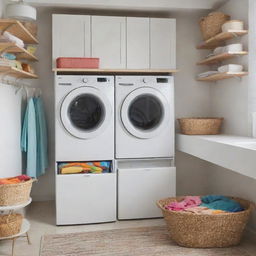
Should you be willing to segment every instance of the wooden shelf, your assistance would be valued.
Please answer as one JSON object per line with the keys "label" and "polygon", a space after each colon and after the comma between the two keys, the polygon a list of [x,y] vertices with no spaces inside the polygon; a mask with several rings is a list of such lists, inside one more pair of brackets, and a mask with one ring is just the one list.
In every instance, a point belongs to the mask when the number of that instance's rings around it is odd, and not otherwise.
{"label": "wooden shelf", "polygon": [[212,56],[201,61],[196,64],[199,65],[208,65],[215,64],[219,62],[221,62],[234,57],[247,55],[248,53],[247,51],[243,51],[241,52],[228,52],[213,56]]}
{"label": "wooden shelf", "polygon": [[38,78],[38,76],[34,74],[12,67],[0,66],[0,75],[1,73],[3,74],[12,76],[18,78],[30,79],[34,79]]}
{"label": "wooden shelf", "polygon": [[19,46],[12,42],[0,42],[0,52],[5,52],[10,53],[17,54],[16,57],[18,59],[25,59],[31,61],[38,61],[37,57],[30,53],[24,48]]}
{"label": "wooden shelf", "polygon": [[203,42],[197,46],[197,49],[213,49],[217,47],[218,46],[223,45],[224,41],[241,36],[248,34],[248,30],[228,30],[228,32],[223,32]]}
{"label": "wooden shelf", "polygon": [[143,74],[141,73],[148,74],[166,74],[175,73],[179,71],[175,69],[80,69],[62,68],[54,68],[53,70],[54,72],[63,73],[98,73],[111,74],[115,73],[122,74],[134,74],[138,73]]}
{"label": "wooden shelf", "polygon": [[199,78],[196,79],[199,81],[215,81],[227,79],[236,77],[240,77],[247,76],[248,74],[248,72],[227,72],[223,73],[219,73],[211,75],[207,77]]}
{"label": "wooden shelf", "polygon": [[3,31],[7,31],[24,41],[24,43],[33,44],[38,44],[38,42],[37,38],[32,35],[23,25],[21,22],[13,19],[0,19],[0,30]]}

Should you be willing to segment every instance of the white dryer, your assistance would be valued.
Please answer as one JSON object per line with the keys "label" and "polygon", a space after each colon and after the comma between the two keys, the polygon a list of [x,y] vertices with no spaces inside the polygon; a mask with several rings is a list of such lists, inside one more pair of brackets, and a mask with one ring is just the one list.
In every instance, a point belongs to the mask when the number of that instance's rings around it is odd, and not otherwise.
{"label": "white dryer", "polygon": [[114,158],[114,76],[82,76],[60,75],[56,76],[55,87],[55,106],[56,122],[55,126],[56,146],[56,161],[64,161],[109,160]]}
{"label": "white dryer", "polygon": [[174,84],[172,76],[116,76],[116,89],[115,93],[116,105],[116,158],[120,159],[137,158],[149,158],[174,157]]}

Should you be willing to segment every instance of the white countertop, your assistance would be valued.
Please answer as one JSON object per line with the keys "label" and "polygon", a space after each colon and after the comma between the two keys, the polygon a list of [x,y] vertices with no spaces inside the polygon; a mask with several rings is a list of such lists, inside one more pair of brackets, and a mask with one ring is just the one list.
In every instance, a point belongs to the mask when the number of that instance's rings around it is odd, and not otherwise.
{"label": "white countertop", "polygon": [[234,171],[252,178],[256,179],[256,139],[250,137],[246,137],[229,135],[197,135],[193,136],[189,135],[177,134],[176,138],[177,144],[177,150],[178,150],[197,157],[215,164]]}

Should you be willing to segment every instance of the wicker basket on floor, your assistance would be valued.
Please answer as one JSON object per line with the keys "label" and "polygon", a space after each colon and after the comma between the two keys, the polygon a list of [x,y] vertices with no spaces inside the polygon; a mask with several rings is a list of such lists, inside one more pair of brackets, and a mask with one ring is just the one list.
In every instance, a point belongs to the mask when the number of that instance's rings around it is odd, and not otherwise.
{"label": "wicker basket on floor", "polygon": [[6,184],[0,185],[0,206],[5,206],[16,205],[24,203],[28,201],[30,197],[31,188],[32,188],[33,179],[30,179],[30,180],[16,184]]}
{"label": "wicker basket on floor", "polygon": [[220,133],[221,126],[224,119],[222,118],[181,118],[179,119],[178,119],[180,126],[181,132],[182,134],[191,135],[215,135]]}
{"label": "wicker basket on floor", "polygon": [[0,215],[0,238],[12,236],[18,234],[21,230],[22,223],[23,217],[21,214],[10,214],[8,215]]}
{"label": "wicker basket on floor", "polygon": [[182,201],[185,197],[177,197],[173,198],[168,198],[157,201],[157,206],[161,209],[168,228],[171,239],[181,246],[195,248],[210,248],[219,247],[219,248],[237,245],[240,243],[245,227],[248,221],[254,205],[252,202],[238,198],[229,197],[240,203],[244,207],[244,211],[233,213],[225,213],[216,215],[202,214],[197,214],[181,211],[172,211],[165,209],[165,206],[174,201]]}
{"label": "wicker basket on floor", "polygon": [[209,14],[207,15],[209,16],[203,17],[201,18],[199,23],[200,25],[200,27],[204,40],[206,40],[216,35],[221,32],[221,28],[224,23],[229,20],[230,20],[230,16],[225,14],[221,12],[213,12]]}

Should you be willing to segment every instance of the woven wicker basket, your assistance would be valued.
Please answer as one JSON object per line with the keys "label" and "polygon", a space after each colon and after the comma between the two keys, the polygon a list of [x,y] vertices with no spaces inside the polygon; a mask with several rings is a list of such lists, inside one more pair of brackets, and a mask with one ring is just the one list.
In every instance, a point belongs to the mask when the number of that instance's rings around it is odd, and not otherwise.
{"label": "woven wicker basket", "polygon": [[165,206],[171,202],[176,201],[182,201],[185,197],[178,197],[174,198],[170,198],[159,200],[157,203],[158,207],[162,210],[163,215],[168,227],[170,238],[176,242],[180,246],[195,248],[208,248],[219,247],[219,248],[237,245],[240,243],[247,222],[254,206],[254,204],[246,200],[238,198],[232,198],[240,203],[245,209],[244,211],[233,213],[225,213],[216,215],[198,214],[187,212],[170,211],[165,209]]}
{"label": "woven wicker basket", "polygon": [[204,40],[206,40],[216,35],[221,32],[221,28],[224,23],[229,20],[230,20],[230,16],[225,14],[221,12],[213,12],[208,15],[209,16],[203,17],[201,18],[199,23],[200,25],[200,27]]}
{"label": "woven wicker basket", "polygon": [[28,201],[29,200],[32,184],[34,180],[32,178],[31,180],[23,182],[16,184],[8,184],[0,185],[0,206],[16,205],[24,203]]}
{"label": "woven wicker basket", "polygon": [[179,119],[178,119],[180,126],[181,132],[182,134],[191,135],[215,135],[220,133],[221,126],[224,119],[222,118],[181,118]]}
{"label": "woven wicker basket", "polygon": [[8,215],[0,215],[0,238],[3,237],[7,237],[12,236],[19,233],[20,232],[23,218],[24,217],[20,214],[10,214]]}

